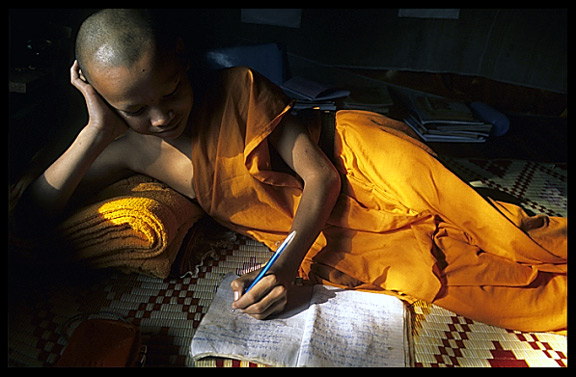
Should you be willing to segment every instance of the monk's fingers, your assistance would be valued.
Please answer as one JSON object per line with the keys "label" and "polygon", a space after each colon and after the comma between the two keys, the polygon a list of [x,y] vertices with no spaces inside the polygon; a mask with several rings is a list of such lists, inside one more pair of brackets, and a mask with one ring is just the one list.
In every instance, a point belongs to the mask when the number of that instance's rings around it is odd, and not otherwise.
{"label": "monk's fingers", "polygon": [[277,285],[268,292],[264,297],[252,304],[241,310],[245,313],[257,319],[264,319],[276,313],[283,311],[287,302],[287,289],[281,285]]}
{"label": "monk's fingers", "polygon": [[87,82],[80,69],[77,61],[75,60],[73,64],[70,69],[70,81],[72,84],[74,86],[82,92],[84,93],[84,92],[89,85]]}
{"label": "monk's fingers", "polygon": [[[245,313],[260,319],[265,318],[273,313],[282,310],[286,304],[287,300],[287,290],[285,286],[279,283],[276,275],[271,274],[265,276],[252,288],[247,292],[243,293],[239,298],[235,297],[232,308],[241,310]],[[239,291],[235,291],[240,287],[249,285],[253,280],[244,281],[240,280],[232,285],[236,296]]]}
{"label": "monk's fingers", "polygon": [[266,276],[248,292],[244,292],[251,284],[258,274],[258,271],[254,271],[244,275],[232,281],[231,286],[234,296],[234,301],[232,305],[232,309],[243,309],[256,302],[274,287],[275,281],[270,277]]}

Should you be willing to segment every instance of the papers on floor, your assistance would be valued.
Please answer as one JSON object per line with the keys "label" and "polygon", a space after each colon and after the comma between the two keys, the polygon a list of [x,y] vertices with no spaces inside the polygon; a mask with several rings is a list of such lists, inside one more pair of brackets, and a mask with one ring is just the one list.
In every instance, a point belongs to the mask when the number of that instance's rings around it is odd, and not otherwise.
{"label": "papers on floor", "polygon": [[346,97],[351,93],[347,90],[341,89],[334,87],[312,80],[303,77],[297,76],[286,81],[282,86],[283,90],[291,97],[295,99],[294,109],[297,110],[311,108],[316,108],[322,110],[336,110],[336,105],[334,100]]}
{"label": "papers on floor", "polygon": [[313,108],[321,110],[328,110],[347,109],[371,111],[386,114],[393,103],[385,85],[362,86],[362,85],[347,84],[342,87],[332,85],[299,76],[296,76],[286,81],[282,86],[283,90],[291,97],[295,99],[294,109],[297,110]]}
{"label": "papers on floor", "polygon": [[[302,290],[301,304],[273,319],[257,320],[239,311],[231,309],[233,294],[229,284],[236,276],[229,273],[223,280],[207,313],[202,320],[193,338],[190,351],[193,361],[210,356],[223,357],[255,362],[273,366],[346,366],[350,367],[391,366],[410,366],[409,320],[407,320],[408,311],[399,299],[382,294],[345,290],[319,285],[312,287],[294,287]],[[308,295],[304,294],[308,288]]]}
{"label": "papers on floor", "polygon": [[408,110],[408,114],[404,121],[426,142],[459,142],[474,143],[485,142],[490,133],[493,126],[479,118],[466,103],[452,100],[441,97],[420,93],[396,90],[394,94],[399,97]]}

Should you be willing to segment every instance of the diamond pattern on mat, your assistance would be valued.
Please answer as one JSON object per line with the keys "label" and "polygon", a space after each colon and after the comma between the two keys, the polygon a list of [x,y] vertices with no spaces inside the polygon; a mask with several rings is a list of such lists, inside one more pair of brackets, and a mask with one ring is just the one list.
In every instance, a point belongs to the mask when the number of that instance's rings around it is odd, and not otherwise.
{"label": "diamond pattern on mat", "polygon": [[543,333],[529,333],[502,329],[465,318],[442,308],[419,301],[412,305],[414,350],[415,363],[417,367],[524,367],[532,366],[553,367],[567,367],[567,340],[565,336]]}
{"label": "diamond pattern on mat", "polygon": [[142,275],[100,271],[95,281],[80,282],[75,285],[48,282],[46,293],[30,300],[33,304],[11,309],[8,354],[8,366],[50,366],[55,364],[67,343],[61,335],[61,326],[70,318],[81,313],[112,312],[138,325],[142,333],[143,343],[148,346],[147,366],[191,366],[188,356],[193,334],[210,303],[221,279],[226,273],[256,268],[269,259],[270,251],[265,246],[240,236],[239,241],[227,247],[218,248],[198,266],[198,271],[185,277],[162,280]]}
{"label": "diamond pattern on mat", "polygon": [[565,344],[563,345],[564,347],[555,344],[559,340],[554,338],[554,335],[546,334],[525,333],[509,330],[509,332],[513,333],[517,336],[518,340],[527,344],[535,351],[540,351],[548,358],[558,364],[558,366],[567,367],[567,356]]}
{"label": "diamond pattern on mat", "polygon": [[463,180],[470,183],[475,187],[485,187],[501,191],[511,195],[519,200],[524,208],[531,210],[536,213],[541,213],[551,216],[567,216],[567,170],[561,165],[518,160],[492,160],[443,158],[444,164]]}

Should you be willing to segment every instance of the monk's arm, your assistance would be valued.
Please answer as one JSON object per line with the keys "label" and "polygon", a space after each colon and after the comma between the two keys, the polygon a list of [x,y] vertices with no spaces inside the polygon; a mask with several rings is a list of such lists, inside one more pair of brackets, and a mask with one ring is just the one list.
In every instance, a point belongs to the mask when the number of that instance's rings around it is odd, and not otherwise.
{"label": "monk's arm", "polygon": [[[78,66],[76,61],[71,69],[71,82],[84,95],[89,113],[89,122],[79,133],[76,138],[63,154],[58,157],[53,163],[26,187],[18,188],[23,192],[14,209],[14,214],[17,230],[41,227],[45,230],[49,230],[48,224],[54,224],[54,218],[59,215],[68,203],[72,195],[84,179],[84,186],[104,185],[125,174],[125,160],[118,157],[114,150],[119,150],[123,148],[109,148],[115,141],[118,136],[126,132],[127,128],[126,124],[108,107],[104,101],[91,86],[80,78]],[[90,170],[90,176],[98,179],[86,179]]]}
{"label": "monk's arm", "polygon": [[294,117],[287,115],[282,123],[271,137],[271,141],[283,159],[302,179],[304,183],[302,196],[290,231],[296,231],[297,235],[291,245],[276,263],[284,269],[295,275],[304,257],[324,226],[335,204],[340,192],[340,175],[336,169],[317,144],[313,142],[304,126]]}
{"label": "monk's arm", "polygon": [[[324,226],[335,204],[340,192],[340,176],[336,169],[317,145],[313,142],[304,126],[292,116],[287,115],[271,136],[270,140],[285,162],[302,178],[304,185],[302,196],[290,230],[296,232],[295,238],[278,259],[271,269],[271,273],[244,296],[235,302],[235,307],[242,309],[257,318],[264,318],[282,309],[285,302],[286,289],[293,280],[303,259]],[[245,285],[250,282],[241,280],[232,286],[239,297]]]}

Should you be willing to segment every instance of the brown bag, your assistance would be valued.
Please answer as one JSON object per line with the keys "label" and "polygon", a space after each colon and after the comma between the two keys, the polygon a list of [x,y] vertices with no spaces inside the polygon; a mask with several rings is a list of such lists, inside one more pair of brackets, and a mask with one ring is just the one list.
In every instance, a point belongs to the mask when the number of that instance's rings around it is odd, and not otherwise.
{"label": "brown bag", "polygon": [[143,353],[140,332],[136,326],[125,321],[106,319],[88,319],[79,324],[72,334],[56,366],[109,367],[142,366],[145,358],[145,345]]}

